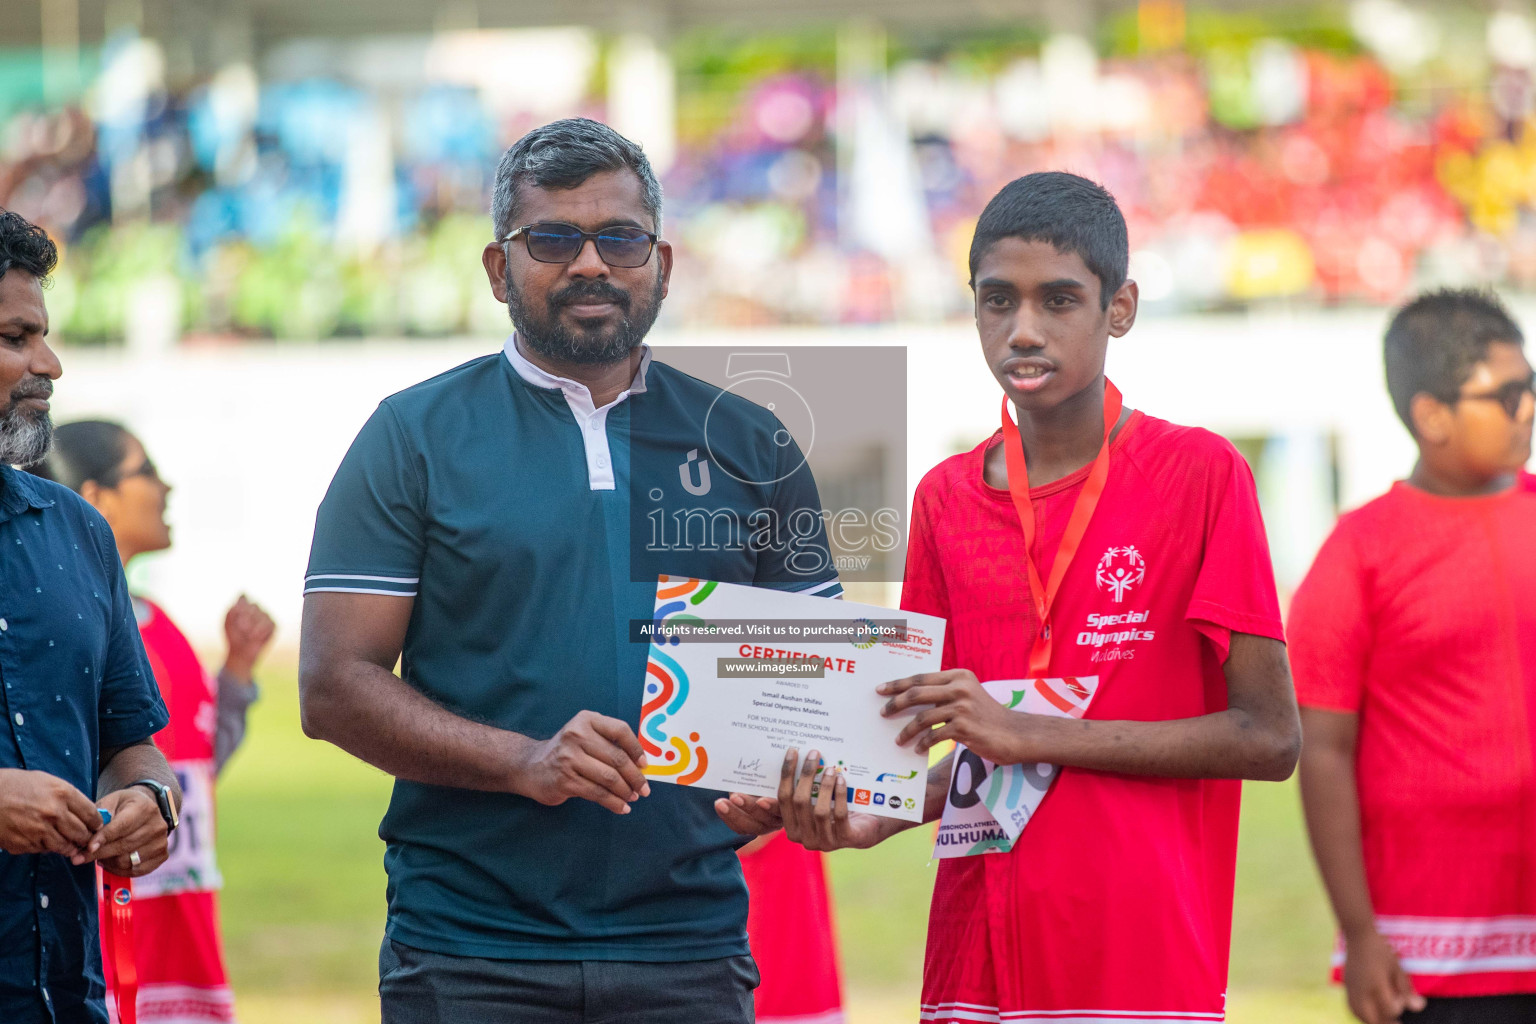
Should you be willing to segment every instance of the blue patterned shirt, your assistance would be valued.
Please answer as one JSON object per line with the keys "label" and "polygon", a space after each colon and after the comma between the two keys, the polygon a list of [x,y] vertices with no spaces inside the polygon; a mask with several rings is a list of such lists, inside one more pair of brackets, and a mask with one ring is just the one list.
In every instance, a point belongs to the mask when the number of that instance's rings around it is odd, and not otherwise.
{"label": "blue patterned shirt", "polygon": [[[102,517],[71,490],[0,465],[0,747],[0,769],[42,770],[95,797],[101,751],[148,739],[169,720],[144,653],[113,536]],[[75,867],[58,854],[16,855],[0,852],[0,1020],[8,1024],[107,1022],[98,937],[95,864]]]}

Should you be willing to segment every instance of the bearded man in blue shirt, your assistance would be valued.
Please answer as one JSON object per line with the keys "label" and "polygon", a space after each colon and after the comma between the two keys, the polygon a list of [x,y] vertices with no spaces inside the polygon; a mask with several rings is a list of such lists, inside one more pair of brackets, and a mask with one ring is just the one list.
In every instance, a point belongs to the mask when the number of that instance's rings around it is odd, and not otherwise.
{"label": "bearded man in blue shirt", "polygon": [[43,231],[17,215],[0,209],[0,685],[0,945],[0,1020],[10,1024],[106,1024],[106,1012],[97,919],[96,862],[117,875],[142,876],[164,862],[182,798],[174,775],[150,737],[169,722],[142,646],[112,534],[102,517],[69,489],[13,469],[41,460],[50,446],[49,399],[62,367],[46,340],[49,327],[42,286],[58,261],[56,247]]}
{"label": "bearded man in blue shirt", "polygon": [[[347,454],[319,511],[306,584],[300,677],[304,728],[397,777],[380,833],[386,844],[389,913],[379,966],[384,1024],[463,1024],[494,1019],[526,1023],[749,1024],[758,976],[745,935],[747,895],[735,849],[747,841],[717,818],[715,794],[646,782],[638,727],[648,647],[630,628],[653,617],[660,573],[834,597],[840,591],[810,470],[788,431],[772,412],[654,360],[644,340],[670,284],[672,249],[661,237],[661,190],[640,148],[595,121],[571,118],[533,130],[504,155],[495,180],[492,239],[481,255],[492,293],[507,306],[517,330],[502,349],[384,399]],[[704,521],[708,535],[674,544],[650,533],[652,522],[690,522]]]}

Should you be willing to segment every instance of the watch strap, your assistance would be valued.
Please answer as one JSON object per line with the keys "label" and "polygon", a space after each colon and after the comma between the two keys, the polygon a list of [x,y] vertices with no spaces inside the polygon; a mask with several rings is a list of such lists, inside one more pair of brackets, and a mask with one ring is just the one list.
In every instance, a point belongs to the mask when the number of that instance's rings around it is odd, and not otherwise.
{"label": "watch strap", "polygon": [[127,788],[135,786],[143,786],[149,789],[154,795],[157,807],[167,826],[168,832],[174,831],[179,823],[169,789],[159,780],[145,778],[131,782]]}

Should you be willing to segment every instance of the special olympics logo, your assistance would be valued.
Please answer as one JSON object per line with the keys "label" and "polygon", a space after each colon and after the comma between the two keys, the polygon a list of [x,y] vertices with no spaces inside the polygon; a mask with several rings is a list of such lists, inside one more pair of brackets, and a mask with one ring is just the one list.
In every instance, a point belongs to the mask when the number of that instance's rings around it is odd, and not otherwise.
{"label": "special olympics logo", "polygon": [[1109,547],[1098,564],[1095,576],[1097,587],[1110,591],[1115,602],[1122,602],[1128,591],[1141,583],[1145,579],[1146,567],[1144,559],[1134,546]]}

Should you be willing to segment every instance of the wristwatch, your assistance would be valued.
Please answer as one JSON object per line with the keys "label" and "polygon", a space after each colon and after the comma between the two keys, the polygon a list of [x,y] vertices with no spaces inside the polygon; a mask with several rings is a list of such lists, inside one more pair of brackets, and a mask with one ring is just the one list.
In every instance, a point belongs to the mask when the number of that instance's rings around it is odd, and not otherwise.
{"label": "wristwatch", "polygon": [[149,788],[154,795],[159,811],[167,826],[168,834],[175,831],[179,824],[179,819],[175,805],[168,787],[156,780],[147,778],[131,782],[129,786],[143,786]]}

